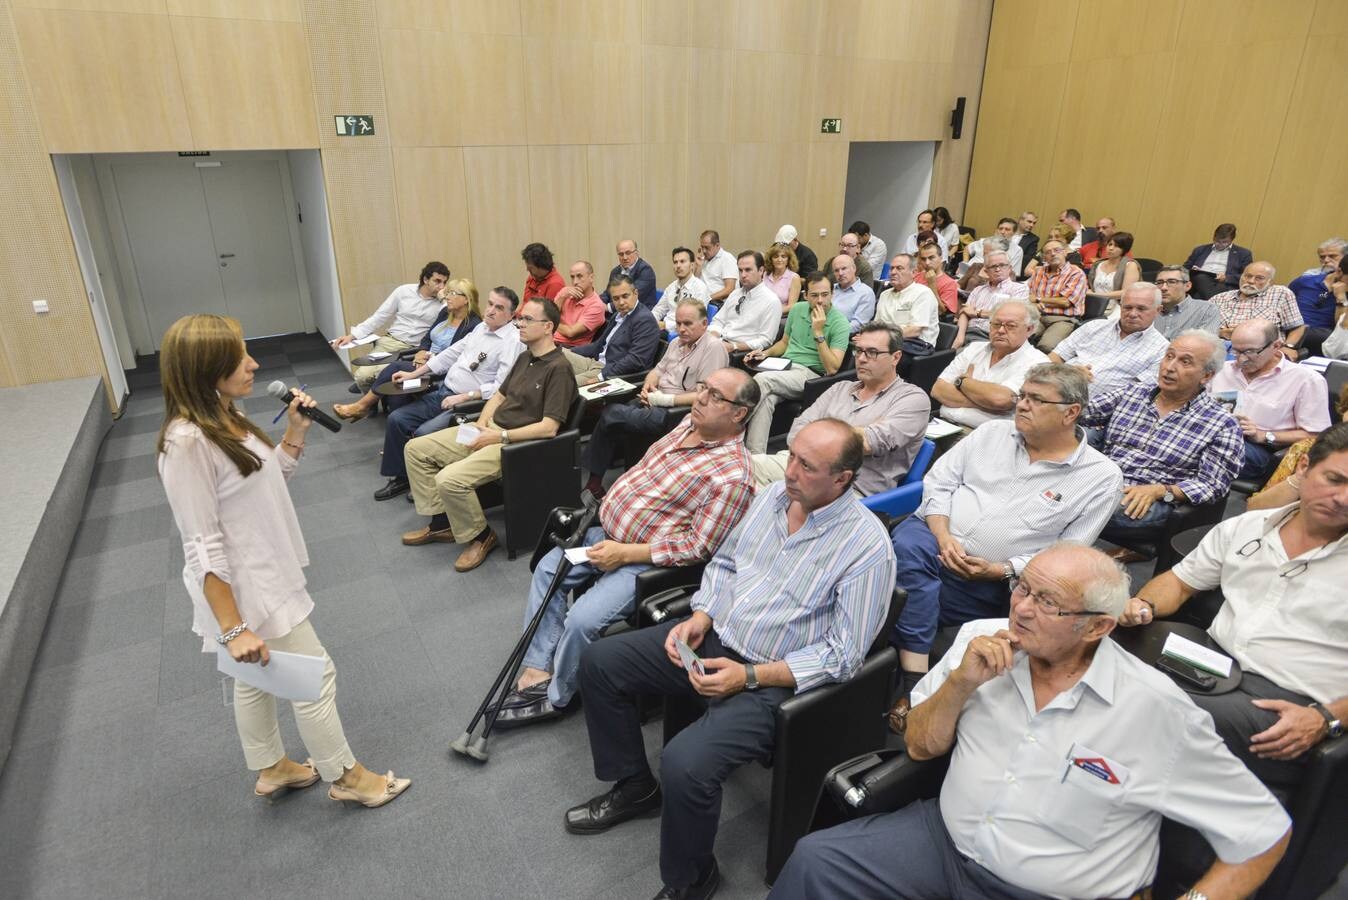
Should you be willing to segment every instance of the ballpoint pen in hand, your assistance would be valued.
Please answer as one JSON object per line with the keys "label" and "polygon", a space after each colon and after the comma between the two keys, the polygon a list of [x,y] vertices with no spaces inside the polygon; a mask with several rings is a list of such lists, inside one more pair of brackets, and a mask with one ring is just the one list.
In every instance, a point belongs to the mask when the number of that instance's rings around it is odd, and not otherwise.
{"label": "ballpoint pen in hand", "polygon": [[[271,424],[273,425],[277,424],[280,420],[288,411],[288,407],[283,407],[276,415]],[[298,389],[298,390],[302,391],[306,389],[308,385],[306,384],[301,384]]]}

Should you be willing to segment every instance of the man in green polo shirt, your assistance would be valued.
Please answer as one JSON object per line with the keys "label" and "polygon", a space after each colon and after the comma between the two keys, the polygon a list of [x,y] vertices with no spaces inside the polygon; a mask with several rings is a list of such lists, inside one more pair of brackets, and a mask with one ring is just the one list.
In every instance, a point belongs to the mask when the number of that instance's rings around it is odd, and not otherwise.
{"label": "man in green polo shirt", "polygon": [[807,304],[796,303],[790,309],[782,338],[769,348],[748,353],[743,360],[748,365],[769,358],[785,358],[791,364],[784,370],[760,371],[755,376],[763,397],[748,420],[745,442],[750,453],[760,454],[766,451],[774,410],[780,399],[793,399],[802,397],[806,381],[819,375],[833,375],[841,366],[849,340],[849,324],[845,316],[832,306],[832,284],[826,274],[815,274],[807,280],[806,292]]}

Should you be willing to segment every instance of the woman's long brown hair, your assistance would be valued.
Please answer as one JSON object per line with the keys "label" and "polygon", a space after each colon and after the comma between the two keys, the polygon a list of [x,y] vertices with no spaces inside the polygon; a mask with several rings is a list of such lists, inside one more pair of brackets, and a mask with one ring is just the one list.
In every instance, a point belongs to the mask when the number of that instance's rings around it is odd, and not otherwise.
{"label": "woman's long brown hair", "polygon": [[197,425],[211,442],[221,449],[245,477],[260,469],[263,462],[236,433],[240,430],[254,435],[271,448],[275,444],[231,403],[224,405],[215,386],[238,368],[246,353],[241,326],[236,319],[208,314],[195,314],[178,319],[166,332],[160,347],[160,371],[165,404],[165,416],[157,441],[157,452],[165,453],[165,435],[176,418]]}

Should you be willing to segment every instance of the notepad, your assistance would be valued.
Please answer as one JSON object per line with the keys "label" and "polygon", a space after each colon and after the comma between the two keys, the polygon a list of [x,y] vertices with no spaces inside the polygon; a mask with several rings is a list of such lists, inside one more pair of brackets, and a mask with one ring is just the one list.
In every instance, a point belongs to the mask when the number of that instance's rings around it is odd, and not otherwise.
{"label": "notepad", "polygon": [[782,371],[788,369],[792,364],[791,360],[781,357],[766,357],[759,360],[754,364],[757,368],[769,371]]}
{"label": "notepad", "polygon": [[375,343],[378,339],[378,335],[369,335],[364,338],[352,341],[348,343],[339,345],[338,349],[347,350],[360,346]]}
{"label": "notepad", "polygon": [[1170,633],[1162,649],[1162,654],[1182,661],[1219,677],[1227,677],[1231,674],[1232,659],[1175,633]]}
{"label": "notepad", "polygon": [[420,389],[422,382],[420,377],[406,379],[400,382],[403,391]]}
{"label": "notepad", "polygon": [[375,351],[368,354],[366,358],[372,361],[378,361],[392,356],[391,353],[383,351]]}
{"label": "notepad", "polygon": [[470,445],[481,435],[481,429],[471,423],[459,424],[456,439],[459,444]]}
{"label": "notepad", "polygon": [[957,433],[962,430],[960,426],[936,417],[929,422],[926,431],[926,437],[933,439],[933,440]]}
{"label": "notepad", "polygon": [[564,552],[566,559],[574,565],[589,562],[588,553],[588,547],[567,548]]}
{"label": "notepad", "polygon": [[217,670],[235,679],[279,698],[294,701],[313,702],[319,699],[325,665],[324,658],[271,650],[266,667],[256,663],[243,663],[234,660],[226,647],[217,647]]}
{"label": "notepad", "polygon": [[613,378],[591,385],[583,386],[578,389],[583,399],[595,399],[613,394],[629,391],[637,391],[637,387],[619,378]]}

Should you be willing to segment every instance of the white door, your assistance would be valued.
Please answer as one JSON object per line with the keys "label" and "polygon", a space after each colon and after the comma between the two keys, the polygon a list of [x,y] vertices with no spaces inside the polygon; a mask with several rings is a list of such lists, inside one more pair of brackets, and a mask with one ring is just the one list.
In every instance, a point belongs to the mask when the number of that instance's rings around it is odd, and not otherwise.
{"label": "white door", "polygon": [[279,159],[227,160],[220,167],[198,168],[202,181],[228,314],[239,319],[248,338],[305,331]]}

